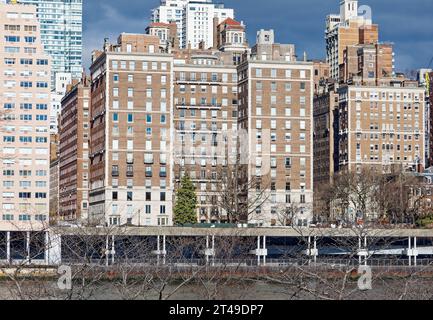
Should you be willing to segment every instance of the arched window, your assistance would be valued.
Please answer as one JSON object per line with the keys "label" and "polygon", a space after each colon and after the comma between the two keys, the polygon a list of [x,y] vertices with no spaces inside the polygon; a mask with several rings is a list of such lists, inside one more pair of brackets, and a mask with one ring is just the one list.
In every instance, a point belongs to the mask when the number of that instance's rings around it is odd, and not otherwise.
{"label": "arched window", "polygon": [[240,42],[239,41],[239,36],[236,32],[233,37],[234,38],[233,42],[236,43]]}

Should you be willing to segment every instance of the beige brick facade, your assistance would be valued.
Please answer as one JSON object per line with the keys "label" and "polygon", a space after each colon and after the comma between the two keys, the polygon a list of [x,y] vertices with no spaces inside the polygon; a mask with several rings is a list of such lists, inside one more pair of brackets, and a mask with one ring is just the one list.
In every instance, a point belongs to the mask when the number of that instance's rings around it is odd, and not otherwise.
{"label": "beige brick facade", "polygon": [[0,94],[1,117],[0,124],[1,179],[0,188],[0,229],[6,228],[11,229],[15,228],[33,230],[41,227],[48,222],[49,210],[49,195],[50,141],[49,131],[50,77],[50,64],[49,57],[44,53],[40,38],[40,29],[36,14],[36,6],[0,4],[0,28],[2,35],[0,39],[0,81],[1,85]]}

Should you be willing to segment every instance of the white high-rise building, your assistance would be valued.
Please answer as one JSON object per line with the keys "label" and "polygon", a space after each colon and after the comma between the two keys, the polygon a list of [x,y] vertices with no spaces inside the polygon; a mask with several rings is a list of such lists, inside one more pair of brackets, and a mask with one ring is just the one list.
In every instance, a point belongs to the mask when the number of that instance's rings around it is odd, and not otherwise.
{"label": "white high-rise building", "polygon": [[215,4],[210,0],[161,0],[161,5],[153,10],[151,20],[154,22],[168,23],[172,21],[176,21],[179,41],[181,48],[186,48],[190,42],[192,49],[197,49],[202,40],[205,44],[205,48],[212,47],[214,38],[214,25],[213,23],[214,17],[217,17],[219,23],[228,18],[234,18],[234,10],[225,8],[223,4]]}
{"label": "white high-rise building", "polygon": [[202,41],[204,42],[204,48],[206,49],[213,46],[214,36],[214,18],[218,17],[218,24],[228,18],[234,19],[234,10],[225,8],[222,4],[204,3],[194,1],[187,4],[184,11],[182,41],[181,40],[182,47],[186,48],[190,43],[192,49],[197,49]]}
{"label": "white high-rise building", "polygon": [[72,73],[72,78],[81,79],[82,72],[82,0],[19,0],[18,3],[37,5],[37,10],[38,18],[41,25],[41,40],[46,53],[50,55],[52,59],[51,89],[54,90],[56,77],[56,73]]}
{"label": "white high-rise building", "polygon": [[161,0],[160,6],[152,10],[152,16],[151,18],[152,22],[170,23],[168,22],[172,21],[176,21],[177,26],[177,30],[179,41],[181,44],[183,25],[183,15],[185,7],[189,0]]}
{"label": "white high-rise building", "polygon": [[58,134],[58,118],[60,114],[61,110],[61,101],[66,94],[67,86],[72,83],[72,73],[62,73],[58,72],[60,73],[56,73],[55,86],[51,93],[50,121],[50,134]]}

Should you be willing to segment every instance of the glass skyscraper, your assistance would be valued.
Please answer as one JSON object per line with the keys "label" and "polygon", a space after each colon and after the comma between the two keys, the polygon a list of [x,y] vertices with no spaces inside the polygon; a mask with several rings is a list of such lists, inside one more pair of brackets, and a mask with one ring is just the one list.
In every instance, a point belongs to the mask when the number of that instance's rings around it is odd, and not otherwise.
{"label": "glass skyscraper", "polygon": [[73,78],[81,79],[82,67],[82,12],[83,0],[19,0],[18,2],[24,4],[32,4],[37,6],[37,12],[41,28],[41,39],[46,53],[52,57],[52,75],[51,80],[53,89],[55,86],[56,73],[71,73]]}

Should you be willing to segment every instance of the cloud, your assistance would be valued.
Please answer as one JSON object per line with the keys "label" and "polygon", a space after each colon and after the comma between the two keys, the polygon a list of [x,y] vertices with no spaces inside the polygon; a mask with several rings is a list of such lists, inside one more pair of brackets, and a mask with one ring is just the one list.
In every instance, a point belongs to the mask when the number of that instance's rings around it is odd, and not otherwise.
{"label": "cloud", "polygon": [[[90,66],[91,54],[94,49],[101,49],[105,38],[109,38],[110,40],[114,41],[120,33],[125,32],[136,33],[143,33],[148,23],[148,18],[145,14],[139,15],[129,15],[123,11],[114,3],[109,3],[112,1],[108,1],[98,5],[97,8],[90,7],[88,8],[84,7],[85,15],[84,42],[83,59],[86,67]],[[99,18],[94,20],[92,18],[97,16]],[[97,14],[92,11],[97,10]]]}

